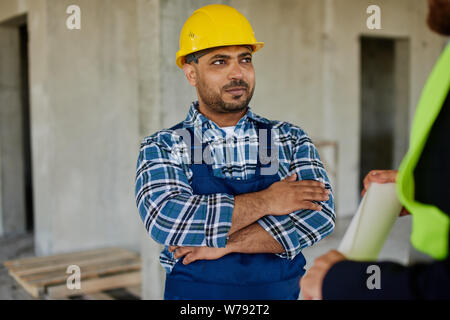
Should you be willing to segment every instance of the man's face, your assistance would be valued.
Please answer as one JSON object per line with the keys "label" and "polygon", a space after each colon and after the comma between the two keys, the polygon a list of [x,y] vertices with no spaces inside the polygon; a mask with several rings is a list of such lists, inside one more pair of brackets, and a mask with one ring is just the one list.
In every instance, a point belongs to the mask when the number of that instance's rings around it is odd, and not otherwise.
{"label": "man's face", "polygon": [[429,12],[427,22],[430,28],[434,31],[438,33],[443,35],[450,36],[450,0],[428,0],[429,8]]}
{"label": "man's face", "polygon": [[255,87],[255,74],[252,62],[252,55],[250,49],[244,46],[228,46],[218,48],[199,58],[199,63],[191,62],[191,66],[187,66],[185,70],[191,71],[195,70],[195,76],[193,80],[189,79],[190,83],[196,87],[199,97],[205,105],[215,112],[226,113],[240,112],[246,108],[252,98]]}

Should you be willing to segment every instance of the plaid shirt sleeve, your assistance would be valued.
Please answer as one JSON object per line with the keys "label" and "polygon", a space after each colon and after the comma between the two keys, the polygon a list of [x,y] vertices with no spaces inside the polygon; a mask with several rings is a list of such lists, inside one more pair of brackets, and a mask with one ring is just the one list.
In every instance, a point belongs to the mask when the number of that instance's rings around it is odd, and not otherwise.
{"label": "plaid shirt sleeve", "polygon": [[231,225],[232,214],[234,206],[234,197],[228,194],[194,195],[185,171],[183,162],[179,152],[175,152],[171,133],[167,132],[164,139],[158,138],[147,138],[142,142],[138,158],[135,188],[136,203],[139,210],[140,216],[145,225],[147,231],[155,241],[163,245],[225,247],[227,235]]}
{"label": "plaid shirt sleeve", "polygon": [[[322,211],[304,210],[299,210],[283,216],[265,216],[257,222],[268,232],[284,247],[285,252],[277,255],[283,258],[292,259],[305,248],[314,244],[327,236],[333,231],[335,224],[334,197],[330,192],[330,197],[328,201],[321,202],[322,207]],[[331,186],[326,172],[321,161],[317,150],[309,137],[299,127],[291,126],[291,133],[294,141],[289,173],[289,175],[296,173],[299,180],[316,180],[324,183],[327,189],[331,190]]]}

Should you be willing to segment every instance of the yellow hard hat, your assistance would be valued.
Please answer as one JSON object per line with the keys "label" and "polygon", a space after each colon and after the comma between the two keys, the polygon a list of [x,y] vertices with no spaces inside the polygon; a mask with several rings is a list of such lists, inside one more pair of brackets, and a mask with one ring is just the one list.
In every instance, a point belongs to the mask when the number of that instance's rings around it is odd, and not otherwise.
{"label": "yellow hard hat", "polygon": [[264,42],[257,42],[254,35],[254,32],[248,20],[238,11],[230,6],[219,4],[208,5],[196,10],[188,19],[183,26],[180,36],[180,48],[176,55],[176,63],[181,69],[185,61],[185,57],[190,54],[199,51],[210,48],[225,46],[240,45],[251,45],[254,53],[264,46]]}

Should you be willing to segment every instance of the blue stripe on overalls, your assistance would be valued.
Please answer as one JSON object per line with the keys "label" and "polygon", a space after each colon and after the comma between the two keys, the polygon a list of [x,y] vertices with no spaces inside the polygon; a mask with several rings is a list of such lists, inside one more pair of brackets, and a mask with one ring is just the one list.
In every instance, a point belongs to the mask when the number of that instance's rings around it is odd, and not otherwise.
{"label": "blue stripe on overalls", "polygon": [[[184,266],[181,259],[176,263],[171,272],[166,277],[164,299],[169,300],[266,300],[297,300],[300,292],[299,279],[304,274],[305,259],[301,252],[292,260],[281,258],[272,253],[252,254],[233,253],[216,260],[199,260]],[[212,166],[204,163],[200,164],[192,164],[193,175],[191,184],[194,194],[205,195],[220,193],[225,193],[233,195],[255,192],[265,189],[275,182],[279,180],[278,174],[270,175],[261,175],[261,163],[258,156],[257,166],[254,177],[246,180],[242,180],[214,177]],[[257,123],[256,129],[259,135],[259,129],[267,129],[269,144],[271,126],[263,123]],[[179,124],[171,129],[180,129],[183,124]],[[191,149],[191,157],[193,154],[193,149]],[[192,135],[193,131],[189,130]],[[207,146],[203,145],[202,149]]]}

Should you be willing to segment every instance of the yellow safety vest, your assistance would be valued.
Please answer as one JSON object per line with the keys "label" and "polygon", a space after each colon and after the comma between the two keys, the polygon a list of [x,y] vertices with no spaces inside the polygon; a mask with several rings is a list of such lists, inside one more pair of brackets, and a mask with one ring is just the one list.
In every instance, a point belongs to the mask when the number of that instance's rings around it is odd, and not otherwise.
{"label": "yellow safety vest", "polygon": [[[436,64],[424,88],[418,105],[416,111],[411,133],[409,149],[400,166],[397,181],[397,191],[400,201],[404,206],[412,215],[412,228],[411,241],[414,247],[418,250],[429,255],[435,259],[442,260],[446,258],[448,253],[448,235],[450,223],[450,218],[436,206],[422,203],[415,201],[414,196],[415,192],[414,177],[414,170],[418,162],[432,127],[442,107],[450,88],[450,43],[446,48]],[[446,145],[445,147],[449,147],[450,141],[443,141]]]}

